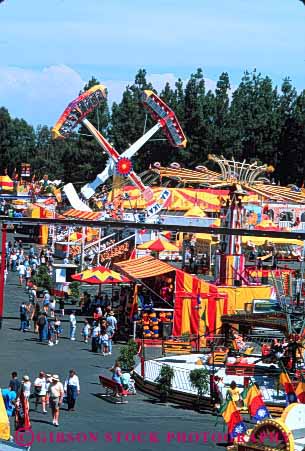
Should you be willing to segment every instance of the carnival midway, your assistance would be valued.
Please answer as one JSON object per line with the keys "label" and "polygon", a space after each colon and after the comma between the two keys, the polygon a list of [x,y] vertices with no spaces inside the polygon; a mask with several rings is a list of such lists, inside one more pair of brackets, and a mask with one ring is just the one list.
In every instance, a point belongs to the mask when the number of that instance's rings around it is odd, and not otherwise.
{"label": "carnival midway", "polygon": [[[25,296],[16,315],[20,320],[20,332],[47,346],[54,346],[59,353],[64,328],[68,326],[68,338],[73,341],[80,337],[92,353],[107,358],[120,348],[120,352],[111,369],[100,374],[97,380],[101,408],[109,409],[108,403],[133,405],[140,393],[148,394],[165,406],[171,403],[186,409],[201,412],[203,426],[206,416],[213,416],[214,430],[226,428],[225,449],[233,451],[268,450],[305,451],[305,286],[304,282],[305,190],[294,185],[280,186],[271,181],[275,167],[213,155],[208,156],[214,170],[205,165],[186,170],[177,161],[166,168],[158,161],[140,175],[134,170],[134,162],[145,144],[160,130],[173,148],[186,147],[187,139],[176,115],[153,91],[144,90],[141,104],[155,124],[126,149],[115,149],[87,118],[106,97],[106,86],[95,85],[72,101],[52,129],[53,140],[67,140],[81,123],[109,157],[105,168],[97,168],[96,179],[77,190],[68,180],[49,180],[48,174],[36,181],[27,162],[11,174],[5,173],[0,177],[2,238],[0,286],[0,315],[3,334],[10,320],[5,309],[9,300],[4,296],[7,279],[16,280]],[[68,403],[68,411],[74,411],[80,389],[77,370],[71,370],[64,384],[60,382],[61,376],[41,371],[38,377],[13,374],[8,388],[3,387],[0,399],[0,450],[30,448],[33,441],[20,446],[14,430],[36,431],[31,419],[35,408],[48,414],[50,402],[53,426],[60,426],[62,402]],[[197,435],[192,441],[205,441]],[[166,439],[175,441],[174,434]]]}

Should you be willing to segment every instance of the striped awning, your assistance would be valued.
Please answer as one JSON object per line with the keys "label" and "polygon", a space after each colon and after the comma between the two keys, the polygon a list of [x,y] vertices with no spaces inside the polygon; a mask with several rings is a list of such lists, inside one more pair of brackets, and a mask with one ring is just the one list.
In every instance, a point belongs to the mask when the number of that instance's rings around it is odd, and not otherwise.
{"label": "striped awning", "polygon": [[9,176],[0,176],[0,186],[2,190],[7,191],[12,191],[14,188],[14,184],[12,180]]}
{"label": "striped awning", "polygon": [[79,210],[74,209],[70,209],[62,214],[64,215],[64,216],[69,218],[73,218],[89,220],[99,220],[101,217],[102,212],[86,212]]}
{"label": "striped awning", "polygon": [[141,258],[133,260],[124,261],[114,264],[115,268],[124,274],[131,278],[135,280],[139,280],[150,277],[153,277],[175,271],[177,269],[172,266],[151,256],[146,256]]}

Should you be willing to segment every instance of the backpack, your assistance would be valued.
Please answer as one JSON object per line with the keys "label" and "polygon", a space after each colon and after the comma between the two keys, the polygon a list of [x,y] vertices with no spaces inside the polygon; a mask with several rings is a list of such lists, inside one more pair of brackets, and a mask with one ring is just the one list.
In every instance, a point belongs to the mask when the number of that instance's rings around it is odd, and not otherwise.
{"label": "backpack", "polygon": [[44,326],[46,323],[46,318],[44,316],[40,316],[38,319],[38,322],[37,322],[39,326]]}

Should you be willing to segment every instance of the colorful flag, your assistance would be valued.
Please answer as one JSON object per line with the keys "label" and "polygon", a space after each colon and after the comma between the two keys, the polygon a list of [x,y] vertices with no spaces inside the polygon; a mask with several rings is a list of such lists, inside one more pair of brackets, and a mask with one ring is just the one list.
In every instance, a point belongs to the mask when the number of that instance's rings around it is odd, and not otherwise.
{"label": "colorful flag", "polygon": [[260,421],[266,418],[269,418],[270,416],[269,412],[265,405],[260,391],[255,384],[251,384],[250,386],[243,391],[241,395],[245,403],[248,408],[250,416],[257,421]]}
{"label": "colorful flag", "polygon": [[245,433],[247,431],[247,427],[243,420],[239,411],[234,401],[228,400],[221,406],[220,411],[221,415],[223,416],[224,420],[228,427],[228,433],[232,439],[240,435]]}
{"label": "colorful flag", "polygon": [[285,391],[286,395],[286,399],[287,405],[297,402],[297,397],[292,383],[288,374],[284,372],[283,371],[280,375],[279,382],[283,387]]}
{"label": "colorful flag", "polygon": [[134,318],[138,313],[138,309],[139,305],[138,300],[139,302],[138,295],[138,286],[136,283],[134,290],[134,292],[131,307],[129,315],[129,319],[131,320],[135,319]]}
{"label": "colorful flag", "polygon": [[299,382],[296,388],[295,392],[298,399],[300,403],[304,403],[305,405],[305,382]]}

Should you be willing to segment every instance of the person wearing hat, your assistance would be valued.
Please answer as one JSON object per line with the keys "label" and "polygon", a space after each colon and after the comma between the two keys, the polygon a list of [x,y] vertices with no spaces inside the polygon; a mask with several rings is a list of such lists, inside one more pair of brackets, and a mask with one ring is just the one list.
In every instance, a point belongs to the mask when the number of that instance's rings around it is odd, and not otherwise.
{"label": "person wearing hat", "polygon": [[22,379],[22,382],[23,392],[26,399],[29,399],[31,392],[31,384],[30,379],[28,375],[24,375]]}
{"label": "person wearing hat", "polygon": [[64,391],[62,383],[61,383],[58,375],[54,374],[51,379],[51,383],[48,390],[50,406],[52,410],[53,421],[53,425],[57,427],[59,426],[59,414],[60,410],[59,410],[63,400],[64,395]]}
{"label": "person wearing hat", "polygon": [[23,393],[26,405],[28,410],[29,410],[29,400],[31,392],[31,384],[30,379],[28,375],[24,375],[22,379],[21,389]]}

